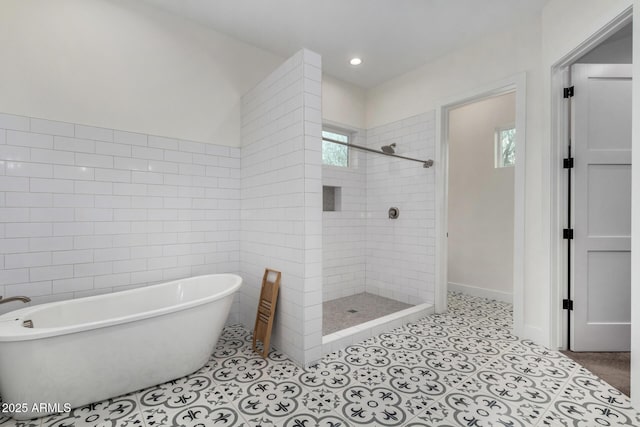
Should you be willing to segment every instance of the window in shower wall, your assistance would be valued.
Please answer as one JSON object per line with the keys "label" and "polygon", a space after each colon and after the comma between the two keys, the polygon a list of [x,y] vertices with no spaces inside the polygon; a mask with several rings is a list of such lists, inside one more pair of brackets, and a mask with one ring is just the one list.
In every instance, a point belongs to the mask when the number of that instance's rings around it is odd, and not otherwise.
{"label": "window in shower wall", "polygon": [[333,130],[323,130],[322,135],[323,139],[322,144],[322,161],[324,165],[328,165],[342,167],[349,167],[349,147],[331,142],[331,140],[340,142],[349,143],[349,135],[345,133],[341,133]]}

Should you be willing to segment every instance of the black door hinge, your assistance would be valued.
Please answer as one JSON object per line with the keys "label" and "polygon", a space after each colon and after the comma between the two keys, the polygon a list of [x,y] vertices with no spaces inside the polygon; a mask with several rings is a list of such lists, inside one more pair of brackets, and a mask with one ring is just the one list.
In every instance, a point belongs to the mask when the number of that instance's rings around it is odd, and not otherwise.
{"label": "black door hinge", "polygon": [[570,86],[572,87],[563,88],[563,97],[566,98],[570,98],[574,96],[574,86]]}
{"label": "black door hinge", "polygon": [[572,157],[568,158],[563,159],[563,168],[566,169],[570,169],[574,167],[574,158]]}
{"label": "black door hinge", "polygon": [[563,299],[562,304],[562,308],[565,310],[573,311],[573,300],[567,299]]}
{"label": "black door hinge", "polygon": [[565,239],[569,240],[573,239],[573,229],[563,229],[563,239]]}

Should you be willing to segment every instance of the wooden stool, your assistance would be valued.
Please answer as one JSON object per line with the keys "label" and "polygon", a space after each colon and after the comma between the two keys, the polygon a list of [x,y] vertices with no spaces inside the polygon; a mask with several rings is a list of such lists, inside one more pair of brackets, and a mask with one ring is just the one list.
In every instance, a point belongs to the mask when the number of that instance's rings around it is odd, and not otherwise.
{"label": "wooden stool", "polygon": [[[263,344],[263,351],[261,354],[263,358],[267,358],[270,347],[270,341],[277,300],[281,277],[281,272],[269,269],[265,269],[265,271],[262,282],[261,291],[258,307],[253,336],[253,351],[260,353],[256,347],[256,339],[260,340]],[[270,272],[275,274],[275,280],[271,281],[269,279]]]}

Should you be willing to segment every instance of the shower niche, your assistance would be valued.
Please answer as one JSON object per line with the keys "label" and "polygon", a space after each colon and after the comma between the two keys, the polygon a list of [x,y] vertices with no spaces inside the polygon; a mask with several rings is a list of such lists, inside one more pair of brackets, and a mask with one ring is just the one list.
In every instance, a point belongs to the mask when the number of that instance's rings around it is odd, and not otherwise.
{"label": "shower niche", "polygon": [[341,187],[331,186],[323,186],[323,212],[335,212],[341,210],[341,200],[342,194]]}

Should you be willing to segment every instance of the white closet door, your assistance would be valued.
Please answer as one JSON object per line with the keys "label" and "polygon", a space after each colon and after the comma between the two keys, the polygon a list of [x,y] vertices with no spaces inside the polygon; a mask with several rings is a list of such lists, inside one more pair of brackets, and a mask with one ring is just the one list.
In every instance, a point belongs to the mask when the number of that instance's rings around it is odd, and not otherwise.
{"label": "white closet door", "polygon": [[631,81],[632,65],[579,64],[572,67],[572,79],[575,91],[572,101],[573,120],[574,186],[573,295],[572,330],[572,351],[629,351],[630,347],[631,289],[630,271],[631,227]]}

